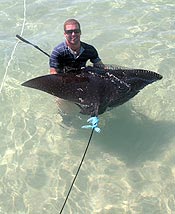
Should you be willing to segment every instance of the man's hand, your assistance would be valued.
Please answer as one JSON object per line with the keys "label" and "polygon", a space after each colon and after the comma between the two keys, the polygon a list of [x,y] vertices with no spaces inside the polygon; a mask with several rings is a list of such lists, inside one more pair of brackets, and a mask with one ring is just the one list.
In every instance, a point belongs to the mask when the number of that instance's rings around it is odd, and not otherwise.
{"label": "man's hand", "polygon": [[56,69],[54,68],[50,68],[50,74],[57,74],[58,73]]}

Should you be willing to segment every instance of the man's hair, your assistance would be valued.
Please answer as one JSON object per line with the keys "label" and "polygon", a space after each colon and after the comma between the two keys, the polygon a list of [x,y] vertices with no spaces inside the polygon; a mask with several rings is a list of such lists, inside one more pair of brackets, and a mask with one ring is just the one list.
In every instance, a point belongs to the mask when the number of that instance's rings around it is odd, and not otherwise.
{"label": "man's hair", "polygon": [[64,24],[64,30],[66,30],[66,25],[73,24],[77,24],[80,30],[81,30],[80,25],[80,23],[75,19],[69,19],[65,21]]}

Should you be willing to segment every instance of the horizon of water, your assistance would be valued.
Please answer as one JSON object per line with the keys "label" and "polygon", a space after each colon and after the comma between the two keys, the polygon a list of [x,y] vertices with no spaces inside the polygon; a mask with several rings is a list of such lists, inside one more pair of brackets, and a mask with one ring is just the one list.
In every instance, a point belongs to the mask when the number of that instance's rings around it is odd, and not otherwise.
{"label": "horizon of water", "polygon": [[0,114],[0,214],[55,214],[59,212],[76,171],[89,138],[91,130],[86,130],[79,128],[85,124],[88,117],[80,114],[78,107],[68,102],[61,102],[58,107],[54,97],[42,92],[22,87],[20,83],[37,76],[45,75],[49,72],[48,57],[29,45],[18,41],[14,36],[18,34],[37,45],[49,54],[56,45],[64,40],[63,33],[63,24],[66,19],[74,17],[80,21],[82,28],[82,40],[95,46],[103,62],[107,64],[114,64],[134,68],[142,68],[155,71],[163,75],[163,79],[143,89],[135,98],[123,105],[105,113],[99,117],[100,121],[99,126],[102,130],[100,134],[94,133],[90,146],[79,175],[63,213],[94,214],[171,214],[175,213],[175,95],[175,75],[174,71],[175,63],[175,4],[173,0],[130,0],[107,0],[103,1],[95,0],[65,0],[34,0],[28,1],[2,0],[0,4],[0,45],[1,49],[0,56],[1,67],[0,78]]}

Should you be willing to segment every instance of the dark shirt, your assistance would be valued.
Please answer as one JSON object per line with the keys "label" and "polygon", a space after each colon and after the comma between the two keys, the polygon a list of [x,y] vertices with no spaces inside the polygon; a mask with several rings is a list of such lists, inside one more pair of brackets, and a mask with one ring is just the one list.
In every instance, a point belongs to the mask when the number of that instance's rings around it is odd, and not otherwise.
{"label": "dark shirt", "polygon": [[64,71],[65,68],[72,68],[79,69],[86,66],[86,63],[89,59],[92,63],[96,63],[100,61],[101,59],[99,58],[97,50],[91,45],[81,42],[81,47],[80,52],[77,56],[75,52],[74,52],[67,46],[66,42],[63,42],[61,43],[55,47],[51,54],[49,63],[51,68],[54,68],[59,70]]}

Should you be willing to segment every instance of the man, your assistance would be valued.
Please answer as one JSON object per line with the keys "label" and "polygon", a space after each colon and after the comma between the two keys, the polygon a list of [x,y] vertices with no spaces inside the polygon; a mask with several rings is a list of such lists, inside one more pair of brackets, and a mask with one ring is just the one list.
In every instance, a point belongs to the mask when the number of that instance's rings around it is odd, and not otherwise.
{"label": "man", "polygon": [[91,45],[85,43],[81,41],[80,42],[81,30],[80,24],[77,20],[73,19],[68,19],[64,24],[64,31],[65,41],[56,46],[53,51],[51,55],[49,63],[50,65],[50,73],[52,74],[56,74],[59,72],[69,72],[70,70],[73,72],[80,72],[81,68],[86,66],[86,63],[89,59],[93,64],[93,66],[103,65],[103,64],[100,58],[99,58],[97,50]]}

